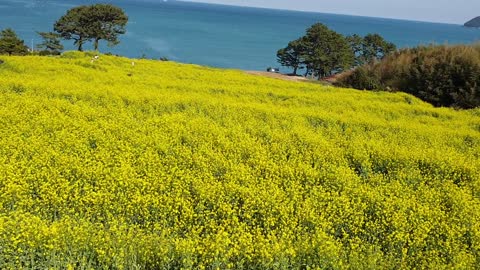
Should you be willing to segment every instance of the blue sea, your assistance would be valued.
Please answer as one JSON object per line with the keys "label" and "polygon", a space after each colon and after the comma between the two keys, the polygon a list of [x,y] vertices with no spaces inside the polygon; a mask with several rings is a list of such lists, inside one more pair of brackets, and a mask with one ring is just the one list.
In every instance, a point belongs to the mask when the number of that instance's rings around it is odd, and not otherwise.
{"label": "blue sea", "polygon": [[[0,29],[12,27],[29,46],[41,42],[35,31],[52,31],[54,22],[69,9],[77,5],[104,2],[112,3],[123,8],[129,16],[129,22],[126,34],[121,37],[121,43],[112,49],[103,44],[101,51],[138,58],[144,55],[148,58],[166,57],[175,61],[227,68],[234,68],[252,70],[262,70],[269,66],[279,66],[276,62],[276,51],[290,41],[303,35],[306,28],[315,23],[320,22],[343,34],[357,34],[378,33],[400,47],[410,47],[422,44],[444,44],[471,43],[480,40],[480,30],[468,28],[458,25],[410,21],[342,15],[227,6],[174,1],[152,0],[106,0],[102,1],[86,0],[0,0]],[[67,49],[73,49],[72,42],[65,42]],[[91,49],[91,45],[87,44],[84,49]]]}

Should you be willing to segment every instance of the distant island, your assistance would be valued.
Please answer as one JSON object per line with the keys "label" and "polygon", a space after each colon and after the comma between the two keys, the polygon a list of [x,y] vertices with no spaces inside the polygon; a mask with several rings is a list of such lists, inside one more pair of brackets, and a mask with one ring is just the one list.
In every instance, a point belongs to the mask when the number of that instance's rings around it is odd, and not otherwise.
{"label": "distant island", "polygon": [[464,26],[469,27],[471,27],[480,28],[480,16],[477,17],[465,23]]}

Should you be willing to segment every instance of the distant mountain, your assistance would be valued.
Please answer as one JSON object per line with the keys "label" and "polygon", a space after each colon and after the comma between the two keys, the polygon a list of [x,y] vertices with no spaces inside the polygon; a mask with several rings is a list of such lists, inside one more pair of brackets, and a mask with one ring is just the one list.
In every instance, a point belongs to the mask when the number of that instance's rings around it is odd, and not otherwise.
{"label": "distant mountain", "polygon": [[477,17],[469,21],[464,24],[467,27],[471,27],[480,28],[480,16]]}

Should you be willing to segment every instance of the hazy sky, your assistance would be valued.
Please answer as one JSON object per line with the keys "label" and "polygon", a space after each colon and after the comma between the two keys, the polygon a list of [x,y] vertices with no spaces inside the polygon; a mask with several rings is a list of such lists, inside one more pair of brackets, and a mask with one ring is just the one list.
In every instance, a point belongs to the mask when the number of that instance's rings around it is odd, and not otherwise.
{"label": "hazy sky", "polygon": [[217,3],[222,4],[287,9],[309,11],[316,11],[320,12],[379,17],[404,19],[424,21],[439,22],[462,24],[476,16],[480,16],[480,0],[188,0],[194,2]]}

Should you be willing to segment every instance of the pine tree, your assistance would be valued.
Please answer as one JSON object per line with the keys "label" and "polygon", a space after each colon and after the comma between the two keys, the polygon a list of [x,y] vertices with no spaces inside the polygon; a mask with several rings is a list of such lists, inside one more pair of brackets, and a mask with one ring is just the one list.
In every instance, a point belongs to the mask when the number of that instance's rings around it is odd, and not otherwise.
{"label": "pine tree", "polygon": [[305,58],[305,63],[311,67],[314,74],[320,79],[325,77],[348,69],[352,66],[354,59],[353,53],[345,37],[338,33],[330,29],[326,26],[318,22],[309,28],[305,37],[307,54]]}
{"label": "pine tree", "polygon": [[128,17],[121,8],[108,4],[97,4],[93,5],[76,7],[71,9],[54,24],[54,30],[63,38],[67,40],[73,40],[79,51],[83,51],[83,46],[86,42],[93,41],[95,50],[98,50],[100,40],[106,40],[111,47],[119,43],[118,36],[126,32],[125,28],[128,21]]}
{"label": "pine tree", "polygon": [[41,50],[45,53],[47,54],[56,55],[60,54],[60,53],[64,48],[60,41],[60,35],[55,33],[49,32],[36,32],[42,37],[43,41],[43,42],[37,45],[37,48]]}
{"label": "pine tree", "polygon": [[299,38],[299,39],[292,41],[284,48],[278,50],[277,55],[277,60],[282,66],[289,67],[293,68],[293,75],[297,75],[298,69],[302,68],[303,61],[303,57],[305,54],[305,44],[303,38]]}
{"label": "pine tree", "polygon": [[28,53],[28,49],[23,40],[19,39],[15,32],[12,29],[8,28],[0,32],[0,54],[17,55],[24,55]]}

